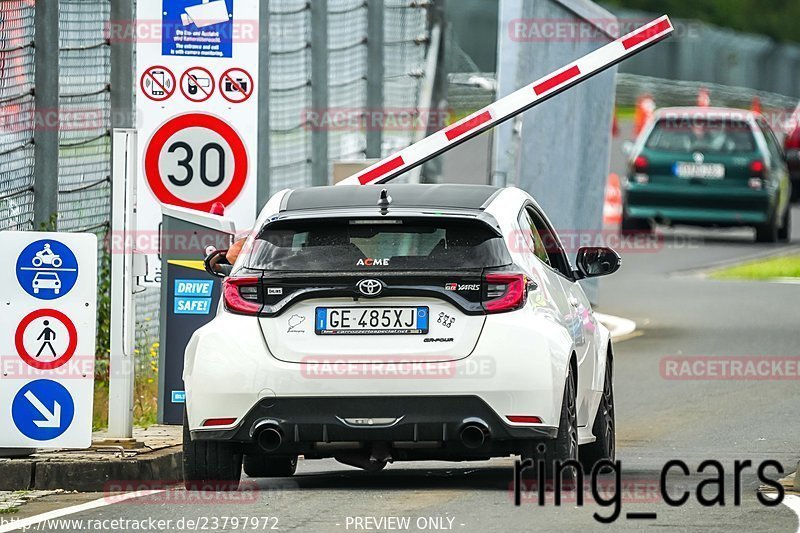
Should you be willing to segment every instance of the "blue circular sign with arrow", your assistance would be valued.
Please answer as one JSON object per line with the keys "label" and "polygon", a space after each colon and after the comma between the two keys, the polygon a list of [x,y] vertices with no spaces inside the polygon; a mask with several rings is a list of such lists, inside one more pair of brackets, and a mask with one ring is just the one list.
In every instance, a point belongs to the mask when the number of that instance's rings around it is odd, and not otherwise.
{"label": "blue circular sign with arrow", "polygon": [[67,294],[76,283],[78,275],[78,263],[76,257],[69,247],[58,241],[50,239],[45,239],[31,243],[22,251],[17,260],[16,273],[18,281],[24,290],[33,297],[43,300],[54,300]]}
{"label": "blue circular sign with arrow", "polygon": [[18,391],[12,403],[12,416],[14,423],[21,433],[32,440],[43,441],[52,440],[62,435],[70,426],[74,417],[74,401],[68,390],[61,384],[52,380],[40,379],[27,384]]}

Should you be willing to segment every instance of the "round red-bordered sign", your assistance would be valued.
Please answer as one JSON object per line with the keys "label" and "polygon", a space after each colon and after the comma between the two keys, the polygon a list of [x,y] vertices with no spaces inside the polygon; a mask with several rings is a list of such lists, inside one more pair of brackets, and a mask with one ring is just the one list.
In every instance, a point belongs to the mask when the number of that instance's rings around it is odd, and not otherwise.
{"label": "round red-bordered sign", "polygon": [[[254,91],[254,81],[252,76],[246,70],[239,68],[231,68],[223,73],[220,79],[220,94],[228,101],[232,103],[242,103],[248,100],[252,95]],[[248,78],[248,85],[244,88],[239,81],[239,77],[234,77],[234,73],[240,73]],[[235,90],[231,91],[225,91],[229,84]],[[231,95],[239,95],[237,96],[228,96]]]}
{"label": "round red-bordered sign", "polygon": [[[145,150],[144,161],[145,178],[152,192],[161,203],[208,212],[213,204],[219,202],[228,208],[238,197],[244,188],[248,173],[248,157],[246,147],[239,134],[225,121],[213,115],[205,113],[188,113],[173,118],[164,123],[152,136]],[[214,198],[200,203],[188,201],[173,194],[166,186],[159,168],[159,161],[168,141],[176,134],[190,128],[206,128],[217,134],[225,140],[233,157],[234,169],[231,179],[224,191]]]}
{"label": "round red-bordered sign", "polygon": [[[157,102],[161,102],[170,98],[174,93],[176,89],[176,79],[171,70],[164,66],[154,65],[145,70],[140,80],[140,87],[143,94],[149,99]],[[159,71],[165,76],[162,81]]]}
{"label": "round red-bordered sign", "polygon": [[[186,70],[181,77],[180,85],[181,91],[185,98],[192,102],[198,103],[207,101],[213,95],[215,88],[215,80],[210,71],[203,67],[193,67]],[[209,80],[209,87],[203,87],[201,79]],[[190,84],[194,85],[195,89],[195,93],[191,94]]]}
{"label": "round red-bordered sign", "polygon": [[[67,363],[73,356],[76,350],[77,344],[77,330],[70,318],[60,311],[49,309],[39,309],[29,314],[22,319],[17,327],[15,335],[15,344],[18,355],[29,365],[40,370],[52,370],[60,367]],[[24,343],[24,334],[28,326],[35,320],[43,317],[50,317],[60,322],[66,327],[69,337],[68,345],[65,353],[55,360],[48,362],[37,361],[32,355],[27,352]]]}

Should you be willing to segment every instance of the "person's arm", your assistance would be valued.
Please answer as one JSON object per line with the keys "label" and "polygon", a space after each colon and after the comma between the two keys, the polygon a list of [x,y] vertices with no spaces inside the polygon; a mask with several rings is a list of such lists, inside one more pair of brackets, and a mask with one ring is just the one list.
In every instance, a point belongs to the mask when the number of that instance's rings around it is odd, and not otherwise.
{"label": "person's arm", "polygon": [[242,238],[235,241],[231,246],[226,254],[226,258],[232,266],[237,260],[246,241],[246,238]]}

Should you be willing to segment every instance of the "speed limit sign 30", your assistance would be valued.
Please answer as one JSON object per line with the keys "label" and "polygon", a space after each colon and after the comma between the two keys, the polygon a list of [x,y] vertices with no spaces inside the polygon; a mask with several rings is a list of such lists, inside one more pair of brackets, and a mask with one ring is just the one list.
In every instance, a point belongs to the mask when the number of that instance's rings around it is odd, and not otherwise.
{"label": "speed limit sign 30", "polygon": [[189,113],[174,117],[159,127],[148,142],[144,156],[144,169],[146,180],[152,192],[160,202],[198,210],[207,211],[217,201],[228,207],[237,199],[244,188],[248,173],[248,154],[241,136],[227,123],[218,117],[204,113]]}

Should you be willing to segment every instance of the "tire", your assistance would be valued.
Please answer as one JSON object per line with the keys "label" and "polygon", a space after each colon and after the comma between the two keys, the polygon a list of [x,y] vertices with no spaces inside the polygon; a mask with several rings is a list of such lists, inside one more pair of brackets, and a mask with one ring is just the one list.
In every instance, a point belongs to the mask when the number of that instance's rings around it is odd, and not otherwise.
{"label": "tire", "polygon": [[778,233],[777,213],[772,215],[772,219],[767,223],[762,225],[756,226],[756,242],[761,243],[776,243],[778,240]]}
{"label": "tire", "polygon": [[32,260],[32,264],[34,267],[38,267],[42,266],[42,259],[39,257],[34,257]]}
{"label": "tire", "polygon": [[632,218],[628,216],[626,210],[623,209],[623,213],[621,225],[621,231],[624,233],[630,233],[634,232],[641,233],[649,233],[654,230],[652,222],[648,219]]}
{"label": "tire", "polygon": [[189,429],[187,416],[184,412],[183,429],[183,472],[185,489],[191,491],[233,491],[238,489],[242,468],[242,454],[237,452],[231,443],[215,441],[192,441]]}
{"label": "tire", "polygon": [[595,442],[581,446],[580,451],[580,461],[586,473],[590,473],[598,462],[604,460],[615,461],[615,413],[613,389],[613,360],[609,357],[606,364],[603,392],[593,425],[592,430],[596,438]]}
{"label": "tire", "polygon": [[243,461],[244,471],[249,477],[258,478],[285,477],[290,477],[295,474],[298,462],[297,456],[287,457],[275,457],[257,454],[255,455],[246,454]]}
{"label": "tire", "polygon": [[[565,384],[557,437],[548,444],[546,455],[546,474],[548,479],[553,480],[556,475],[555,464],[556,460],[562,464],[568,461],[578,461],[578,436],[576,392],[576,380],[570,364],[570,368]],[[563,470],[563,486],[568,486],[576,481],[576,473],[571,467]]]}
{"label": "tire", "polygon": [[778,239],[782,242],[787,243],[791,241],[791,206],[788,206],[785,213],[783,217],[783,223],[782,227],[778,232]]}

